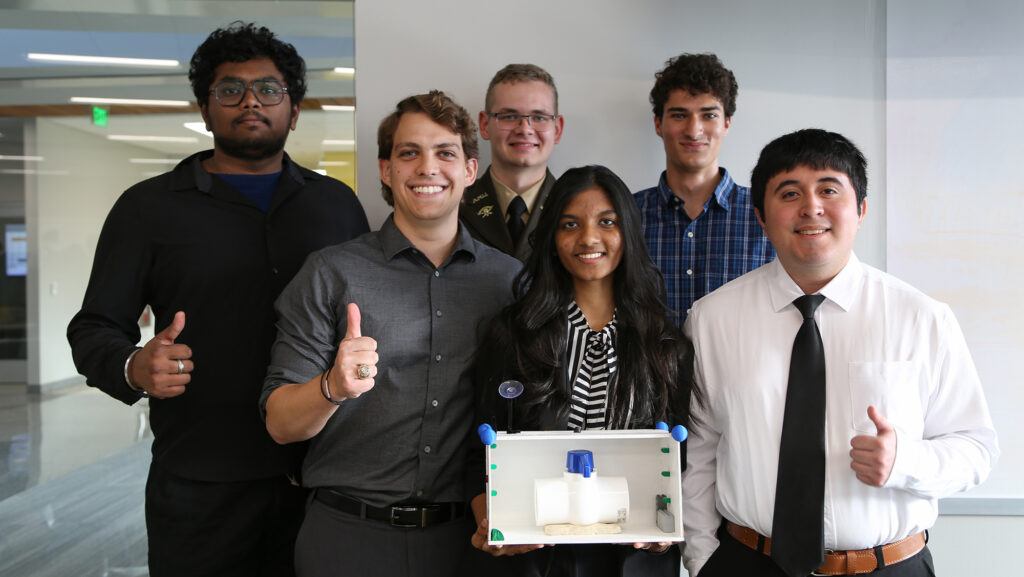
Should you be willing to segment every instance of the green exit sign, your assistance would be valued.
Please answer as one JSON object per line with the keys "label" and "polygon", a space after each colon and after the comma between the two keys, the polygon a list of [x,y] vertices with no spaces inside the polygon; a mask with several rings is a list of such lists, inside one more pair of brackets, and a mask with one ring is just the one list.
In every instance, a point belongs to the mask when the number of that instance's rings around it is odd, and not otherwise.
{"label": "green exit sign", "polygon": [[108,125],[108,118],[109,112],[107,109],[95,106],[92,106],[92,123],[96,126],[104,127]]}

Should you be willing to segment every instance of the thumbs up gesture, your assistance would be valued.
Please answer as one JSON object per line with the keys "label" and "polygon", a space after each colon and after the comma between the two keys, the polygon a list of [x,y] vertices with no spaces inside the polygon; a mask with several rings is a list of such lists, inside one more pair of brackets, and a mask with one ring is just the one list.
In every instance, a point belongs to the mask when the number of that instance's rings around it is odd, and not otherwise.
{"label": "thumbs up gesture", "polygon": [[361,336],[361,313],[356,303],[348,303],[347,308],[347,331],[339,345],[334,365],[329,376],[327,385],[330,389],[332,399],[348,399],[357,397],[373,388],[377,371],[378,355],[376,351],[377,343],[373,338]]}
{"label": "thumbs up gesture", "polygon": [[147,392],[150,396],[158,398],[169,398],[183,394],[191,378],[190,374],[194,368],[191,349],[186,345],[175,342],[185,326],[186,316],[183,311],[177,311],[169,326],[156,335],[132,358],[128,372],[132,385]]}
{"label": "thumbs up gesture", "polygon": [[870,486],[882,486],[888,479],[895,461],[897,440],[895,431],[882,414],[873,405],[868,407],[867,412],[868,416],[874,424],[877,431],[876,435],[859,435],[851,438],[851,468],[855,471],[857,479]]}

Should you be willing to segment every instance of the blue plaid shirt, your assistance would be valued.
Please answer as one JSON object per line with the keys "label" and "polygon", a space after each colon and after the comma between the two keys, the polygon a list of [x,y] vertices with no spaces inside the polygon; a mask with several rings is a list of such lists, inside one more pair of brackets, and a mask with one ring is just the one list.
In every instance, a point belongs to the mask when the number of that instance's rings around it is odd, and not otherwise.
{"label": "blue plaid shirt", "polygon": [[695,301],[726,283],[774,259],[776,253],[758,223],[754,212],[749,189],[735,183],[724,168],[720,168],[721,180],[699,216],[693,220],[688,217],[681,201],[668,186],[665,171],[661,175],[658,186],[633,194],[640,211],[648,252],[665,277],[667,302],[673,322],[681,328],[689,310]]}

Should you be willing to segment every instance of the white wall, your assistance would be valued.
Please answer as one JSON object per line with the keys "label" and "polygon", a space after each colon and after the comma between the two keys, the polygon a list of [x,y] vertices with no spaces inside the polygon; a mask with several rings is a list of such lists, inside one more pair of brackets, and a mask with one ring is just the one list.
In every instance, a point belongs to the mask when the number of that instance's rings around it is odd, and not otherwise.
{"label": "white wall", "polygon": [[28,312],[28,385],[46,385],[75,378],[77,374],[66,337],[67,324],[81,306],[99,234],[106,216],[117,197],[127,188],[140,180],[140,173],[126,162],[129,157],[146,155],[139,148],[110,141],[98,136],[70,128],[52,120],[39,118],[27,143],[28,154],[59,160],[59,174],[26,175],[26,225],[29,239]]}
{"label": "white wall", "polygon": [[[937,567],[946,575],[1020,574],[1012,552],[1018,551],[1017,537],[1024,533],[1024,451],[1019,441],[1024,432],[1019,413],[1024,403],[1024,388],[1020,387],[1019,360],[1024,349],[1024,306],[1019,293],[1024,280],[1022,217],[1024,213],[1024,186],[1016,170],[1024,153],[1024,114],[1024,80],[1019,73],[1024,63],[1024,47],[1019,38],[1024,23],[1024,6],[1014,0],[994,0],[980,3],[903,0],[888,5],[887,143],[890,151],[887,255],[889,271],[952,307],[961,324],[985,388],[1003,453],[990,479],[982,486],[943,508],[979,513],[971,516],[941,516],[931,536]],[[984,516],[990,513],[1015,516]]]}
{"label": "white wall", "polygon": [[[733,0],[701,3],[664,0],[625,2],[614,0],[527,0],[507,5],[460,0],[356,2],[356,96],[360,195],[373,225],[379,224],[390,211],[380,198],[376,153],[376,126],[402,97],[436,88],[447,91],[475,115],[482,107],[486,87],[493,73],[509,62],[533,62],[552,72],[558,86],[567,130],[551,161],[556,174],[571,166],[598,163],[611,167],[635,190],[653,186],[664,167],[664,152],[654,132],[648,97],[655,74],[668,58],[683,52],[714,52],[735,72],[740,87],[737,112],[722,151],[722,163],[739,183],[746,183],[762,145],[785,132],[815,126],[842,132],[858,143],[870,159],[872,211],[856,249],[864,261],[884,266],[885,133],[884,128],[884,3],[802,0],[783,3]],[[490,152],[484,149],[480,164],[486,167]]]}

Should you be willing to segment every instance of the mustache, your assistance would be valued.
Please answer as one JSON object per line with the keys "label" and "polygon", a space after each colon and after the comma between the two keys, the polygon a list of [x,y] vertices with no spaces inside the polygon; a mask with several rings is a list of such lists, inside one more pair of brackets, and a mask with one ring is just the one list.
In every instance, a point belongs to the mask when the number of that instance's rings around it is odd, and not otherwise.
{"label": "mustache", "polygon": [[241,115],[232,121],[232,124],[235,125],[239,124],[243,122],[254,118],[260,121],[269,126],[272,125],[271,124],[268,118],[259,113],[254,111],[250,111]]}

